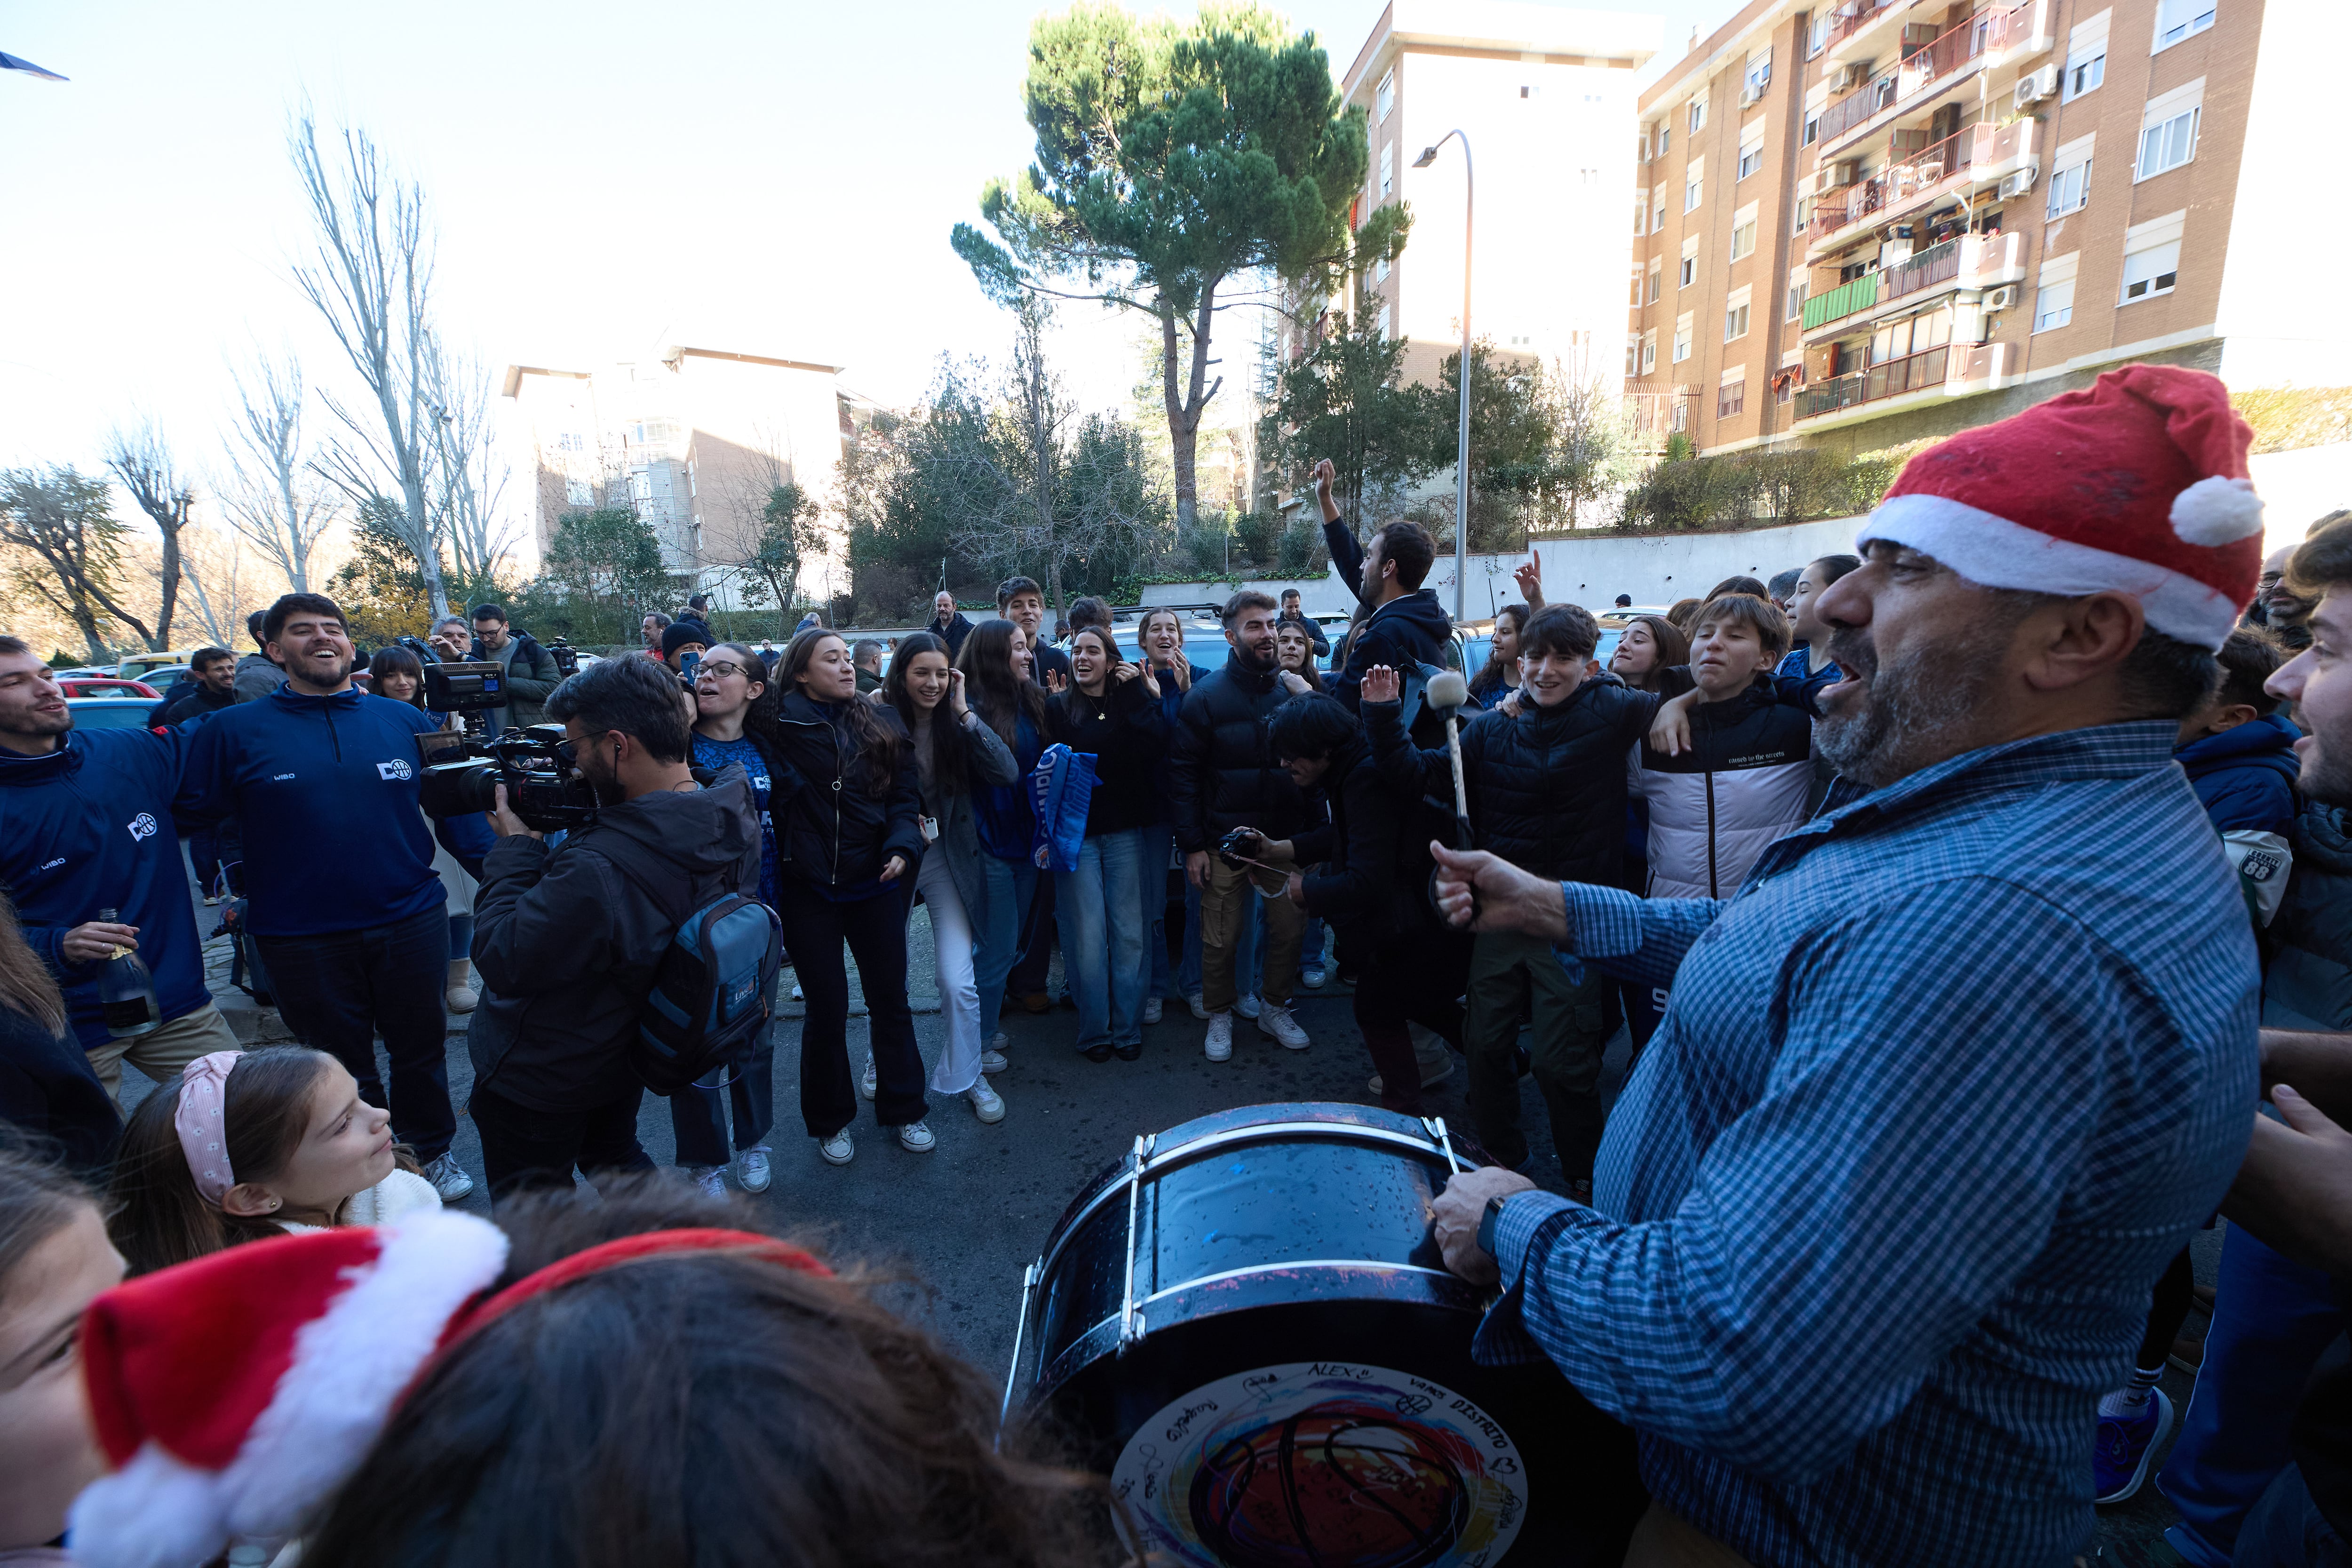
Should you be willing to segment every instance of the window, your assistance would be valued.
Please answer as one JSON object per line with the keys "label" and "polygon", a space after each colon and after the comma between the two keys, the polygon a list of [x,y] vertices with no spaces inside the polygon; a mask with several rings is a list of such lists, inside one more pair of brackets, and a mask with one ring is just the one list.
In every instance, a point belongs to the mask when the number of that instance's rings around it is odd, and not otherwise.
{"label": "window", "polygon": [[1670,122],[1661,122],[1657,131],[1656,152],[1661,157],[1670,150],[1672,131]]}
{"label": "window", "polygon": [[1688,426],[1688,417],[1689,406],[1687,401],[1679,398],[1674,403],[1671,425],[1672,430],[1676,433],[1686,433]]}
{"label": "window", "polygon": [[1636,192],[1633,233],[1637,236],[1644,234],[1648,228],[1648,200],[1646,193]]}
{"label": "window", "polygon": [[1812,16],[1807,36],[1806,57],[1808,60],[1819,56],[1826,45],[1827,37],[1833,18],[1830,9],[1824,6]]}
{"label": "window", "polygon": [[1647,162],[1651,155],[1651,146],[1652,133],[1649,127],[1643,126],[1637,139],[1637,163]]}
{"label": "window", "polygon": [[1808,293],[1808,281],[1802,279],[1790,282],[1787,290],[1784,320],[1791,321],[1801,321],[1804,303]]}
{"label": "window", "polygon": [[649,501],[652,498],[651,476],[643,470],[631,474],[631,494],[634,500]]}
{"label": "window", "polygon": [[1744,301],[1727,310],[1725,319],[1725,342],[1735,342],[1746,336],[1749,329],[1750,308],[1749,303]]}
{"label": "window", "polygon": [[1685,312],[1678,318],[1675,329],[1672,350],[1673,362],[1678,363],[1691,358],[1695,315]]}
{"label": "window", "polygon": [[1801,135],[1801,145],[1810,146],[1818,141],[1820,114],[1818,110],[1809,110],[1804,119]]}
{"label": "window", "polygon": [[1662,291],[1662,263],[1660,259],[1654,258],[1650,261],[1648,268],[1648,284],[1646,303],[1654,304],[1660,300]]}
{"label": "window", "polygon": [[1601,171],[1596,167],[1585,167],[1580,170],[1580,183],[1587,185],[1595,185],[1601,183]]}
{"label": "window", "polygon": [[1643,269],[1638,263],[1632,268],[1631,298],[1631,306],[1637,309],[1643,304]]}
{"label": "window", "polygon": [[2100,87],[2103,83],[2105,55],[2103,43],[2100,52],[2088,58],[2070,57],[2066,66],[2061,101],[2068,102]]}
{"label": "window", "polygon": [[1651,232],[1654,234],[1662,231],[1666,223],[1667,210],[1664,184],[1654,186],[1651,202]]}
{"label": "window", "polygon": [[1657,333],[1654,329],[1643,332],[1642,336],[1641,370],[1645,374],[1654,368],[1657,355]]}
{"label": "window", "polygon": [[1703,178],[1696,175],[1687,178],[1685,195],[1684,212],[1693,211],[1700,205],[1703,198]]}
{"label": "window", "polygon": [[1383,201],[1393,194],[1394,144],[1391,142],[1383,145],[1381,152],[1379,164],[1379,193]]}
{"label": "window", "polygon": [[1739,380],[1724,384],[1719,387],[1717,415],[1718,418],[1727,418],[1744,413],[1744,370]]}
{"label": "window", "polygon": [[1688,130],[1694,134],[1700,131],[1706,123],[1706,100],[1703,98],[1692,100],[1688,108]]}
{"label": "window", "polygon": [[1738,260],[1752,253],[1756,247],[1756,221],[1753,217],[1735,226],[1731,234],[1730,259]]}
{"label": "window", "polygon": [[1380,337],[1383,342],[1391,338],[1391,307],[1384,302],[1378,312],[1377,324]]}
{"label": "window", "polygon": [[2136,178],[2141,181],[2182,165],[2193,159],[2201,109],[2192,107],[2143,128]]}
{"label": "window", "polygon": [[1389,118],[1394,100],[1394,70],[1392,67],[1381,79],[1376,89],[1376,121],[1382,123]]}
{"label": "window", "polygon": [[1637,374],[1642,337],[1641,333],[1629,333],[1626,344],[1624,375],[1630,379]]}
{"label": "window", "polygon": [[2159,0],[2153,51],[2159,51],[2213,26],[2216,16],[2215,0]]}
{"label": "window", "polygon": [[1381,256],[1375,264],[1375,281],[1384,283],[1391,274],[1391,260],[1387,256]]}
{"label": "window", "polygon": [[1699,246],[1699,237],[1692,236],[1685,239],[1681,250],[1677,288],[1689,288],[1696,282],[1696,257]]}
{"label": "window", "polygon": [[1737,179],[1743,180],[1758,172],[1760,168],[1763,158],[1763,144],[1760,142],[1741,147],[1738,159]]}
{"label": "window", "polygon": [[2053,160],[2053,169],[2046,203],[2046,216],[2052,220],[2080,209],[2086,204],[2091,166],[2092,136],[2059,148]]}
{"label": "window", "polygon": [[593,500],[592,485],[586,479],[566,479],[565,483],[565,503],[573,506],[591,506]]}
{"label": "window", "polygon": [[1769,47],[1748,58],[1744,79],[1748,97],[1751,100],[1760,97],[1769,84],[1771,77],[1771,52]]}
{"label": "window", "polygon": [[584,449],[585,444],[583,437],[577,432],[566,432],[559,436],[557,445],[559,450],[569,452],[579,452]]}
{"label": "window", "polygon": [[2178,239],[2136,250],[2127,250],[2124,261],[2121,303],[2126,304],[2172,291],[2176,283],[2181,247]]}
{"label": "window", "polygon": [[2040,332],[2065,326],[2071,321],[2074,300],[2074,281],[2071,278],[2060,282],[2044,284],[2037,290],[2032,331]]}

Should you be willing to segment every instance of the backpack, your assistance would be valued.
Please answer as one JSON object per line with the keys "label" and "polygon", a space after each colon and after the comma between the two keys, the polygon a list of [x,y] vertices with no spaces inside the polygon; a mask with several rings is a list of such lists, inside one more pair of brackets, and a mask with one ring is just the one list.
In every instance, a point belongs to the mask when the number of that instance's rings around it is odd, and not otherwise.
{"label": "backpack", "polygon": [[628,1065],[653,1093],[667,1098],[708,1079],[705,1087],[726,1087],[771,1017],[782,962],[781,923],[772,909],[737,890],[727,890],[684,912],[630,861],[643,847],[614,835],[629,849],[614,855],[613,845],[600,843],[595,847],[676,923],[657,964],[652,984],[637,1014],[637,1030],[626,1047]]}

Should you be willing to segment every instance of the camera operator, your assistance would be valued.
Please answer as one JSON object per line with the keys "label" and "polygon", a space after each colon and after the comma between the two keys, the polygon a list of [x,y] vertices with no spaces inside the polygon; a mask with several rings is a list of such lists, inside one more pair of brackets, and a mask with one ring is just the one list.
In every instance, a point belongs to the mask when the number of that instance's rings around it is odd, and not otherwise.
{"label": "camera operator", "polygon": [[494,602],[478,605],[472,610],[476,658],[495,661],[506,667],[505,692],[509,700],[507,706],[488,710],[485,717],[490,733],[496,735],[508,727],[528,727],[544,721],[543,704],[562,678],[553,658],[527,633],[510,630],[506,609]]}
{"label": "camera operator", "polygon": [[[341,608],[321,595],[288,594],[268,608],[262,630],[264,647],[288,679],[268,696],[219,711],[192,729],[179,810],[194,823],[234,815],[248,826],[243,849],[248,929],[259,948],[282,1018],[300,1041],[333,1054],[355,1078],[362,1099],[392,1110],[396,1137],[412,1146],[444,1199],[462,1198],[474,1184],[449,1152],[456,1126],[447,1091],[444,998],[449,956],[444,886],[434,868],[435,837],[420,811],[421,735],[440,730],[435,718],[408,703],[362,693],[352,684],[353,649]],[[387,1101],[373,1043],[380,1034],[391,1057],[391,1092]]]}
{"label": "camera operator", "polygon": [[486,858],[475,905],[474,962],[486,985],[467,1036],[476,1078],[468,1109],[481,1136],[488,1181],[500,1198],[521,1184],[569,1184],[573,1168],[589,1174],[653,1168],[635,1134],[644,1089],[627,1063],[626,1046],[676,922],[664,910],[691,910],[727,891],[758,892],[763,841],[751,784],[740,765],[698,775],[688,765],[689,734],[676,679],[646,659],[605,659],[561,683],[547,701],[548,717],[566,726],[565,759],[593,789],[601,808],[593,825],[572,830],[554,850],[514,813],[500,784],[490,823],[500,837]]}

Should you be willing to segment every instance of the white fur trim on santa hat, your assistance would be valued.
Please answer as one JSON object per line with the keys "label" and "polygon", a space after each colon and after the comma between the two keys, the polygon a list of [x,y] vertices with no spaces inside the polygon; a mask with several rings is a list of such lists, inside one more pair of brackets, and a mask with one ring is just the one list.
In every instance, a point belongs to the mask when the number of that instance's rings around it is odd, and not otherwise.
{"label": "white fur trim on santa hat", "polygon": [[[352,1284],[296,1333],[292,1362],[228,1468],[215,1474],[194,1469],[149,1443],[131,1465],[86,1489],[72,1509],[69,1543],[79,1568],[191,1568],[221,1551],[231,1536],[286,1539],[350,1476],[383,1428],[394,1405],[433,1352],[456,1310],[498,1278],[509,1247],[506,1236],[486,1221],[460,1211],[416,1212],[379,1231],[380,1249],[372,1266],[351,1271]],[[201,1536],[210,1536],[199,1551],[182,1550]]]}
{"label": "white fur trim on santa hat", "polygon": [[2262,532],[2263,506],[2250,479],[2210,476],[2192,484],[2175,498],[2168,516],[2178,536],[2189,544],[2216,548]]}
{"label": "white fur trim on santa hat", "polygon": [[2127,592],[2140,600],[2148,627],[2180,641],[2218,650],[2234,626],[2240,607],[2227,595],[2183,574],[2143,560],[2063,540],[1946,497],[1914,492],[1888,499],[1868,517],[1857,536],[1857,550],[1879,540],[1916,549],[1979,585],[2073,596],[2109,591]]}

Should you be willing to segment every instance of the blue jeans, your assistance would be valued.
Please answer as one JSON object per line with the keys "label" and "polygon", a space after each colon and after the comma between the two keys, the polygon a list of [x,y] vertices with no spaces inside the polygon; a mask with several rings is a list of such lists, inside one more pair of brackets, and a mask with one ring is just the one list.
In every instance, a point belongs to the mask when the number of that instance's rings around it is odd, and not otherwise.
{"label": "blue jeans", "polygon": [[1032,863],[1003,859],[982,853],[986,889],[984,905],[976,914],[975,985],[978,994],[980,1031],[983,1047],[999,1030],[1005,983],[1020,955],[1022,930],[1039,882],[1039,872]]}
{"label": "blue jeans", "polygon": [[776,1023],[772,1019],[742,1062],[722,1086],[689,1085],[669,1098],[677,1164],[682,1167],[718,1166],[729,1163],[728,1106],[732,1103],[732,1149],[739,1151],[766,1147],[774,1119],[773,1076]]}
{"label": "blue jeans", "polygon": [[475,927],[475,917],[471,912],[462,913],[450,912],[447,917],[449,961],[456,962],[468,957]]}
{"label": "blue jeans", "polygon": [[1076,1047],[1082,1052],[1101,1046],[1140,1045],[1140,1011],[1150,973],[1145,958],[1139,869],[1142,846],[1139,830],[1090,835],[1083,843],[1075,870],[1055,876],[1056,908],[1066,974],[1080,1019]]}
{"label": "blue jeans", "polygon": [[2184,1521],[2167,1532],[2167,1540],[2200,1568],[2229,1563],[2242,1527],[2272,1482],[2290,1462],[2289,1429],[2305,1382],[2328,1343],[2352,1322],[2345,1297],[2326,1273],[2294,1262],[2232,1226],[2224,1238],[2212,1318],[2198,1377],[2179,1433],[2158,1478],[2159,1488]]}

